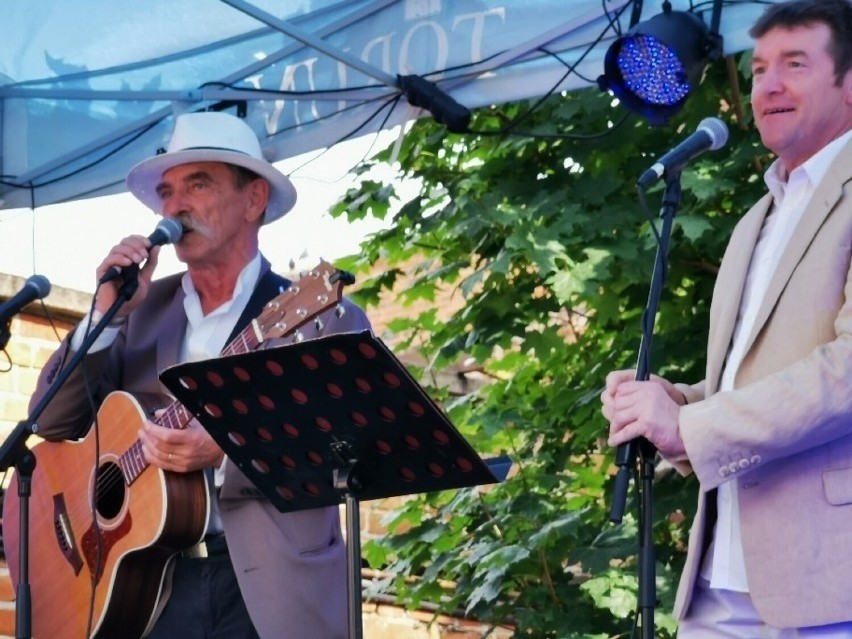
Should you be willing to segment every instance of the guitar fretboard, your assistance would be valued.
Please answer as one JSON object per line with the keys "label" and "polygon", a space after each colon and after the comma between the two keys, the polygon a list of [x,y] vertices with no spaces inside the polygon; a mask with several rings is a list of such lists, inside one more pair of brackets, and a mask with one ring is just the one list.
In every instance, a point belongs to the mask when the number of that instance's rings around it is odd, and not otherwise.
{"label": "guitar fretboard", "polygon": [[[335,269],[325,262],[321,262],[318,266],[267,304],[260,316],[251,321],[221,352],[221,356],[237,355],[255,350],[265,339],[285,336],[295,331],[303,324],[340,301],[343,286],[355,280],[350,274]],[[119,464],[125,482],[129,487],[149,465],[144,456],[141,442],[137,438],[119,458]],[[193,414],[175,400],[153,421],[158,425],[173,429],[185,429],[193,418]]]}

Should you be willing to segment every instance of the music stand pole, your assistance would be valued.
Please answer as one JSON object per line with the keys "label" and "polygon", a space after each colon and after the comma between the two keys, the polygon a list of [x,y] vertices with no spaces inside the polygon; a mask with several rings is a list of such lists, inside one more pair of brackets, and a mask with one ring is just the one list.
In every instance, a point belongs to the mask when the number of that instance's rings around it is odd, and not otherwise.
{"label": "music stand pole", "polygon": [[31,593],[29,581],[29,499],[31,492],[31,480],[36,464],[36,458],[26,446],[26,440],[33,434],[38,434],[38,418],[86,355],[89,349],[123,304],[132,297],[138,287],[138,266],[123,269],[124,280],[119,290],[119,295],[101,319],[86,336],[79,348],[62,369],[27,419],[19,422],[0,447],[0,472],[14,465],[18,473],[19,517],[19,578],[16,590],[16,639],[29,639],[31,635]]}
{"label": "music stand pole", "polygon": [[360,503],[352,492],[359,487],[360,483],[354,471],[355,465],[347,461],[345,467],[333,470],[333,480],[334,486],[344,497],[346,517],[346,527],[348,590],[348,623],[350,639],[362,639],[363,634],[362,611],[361,564],[360,541]]}

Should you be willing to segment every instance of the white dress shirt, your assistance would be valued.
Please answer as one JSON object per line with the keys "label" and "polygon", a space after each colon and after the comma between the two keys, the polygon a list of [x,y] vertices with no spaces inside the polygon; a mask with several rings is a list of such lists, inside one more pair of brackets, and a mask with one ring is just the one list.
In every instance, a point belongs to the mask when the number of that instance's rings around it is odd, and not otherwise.
{"label": "white dress shirt", "polygon": [[[207,315],[203,313],[199,296],[188,273],[183,276],[182,285],[185,294],[184,309],[188,320],[185,337],[181,348],[180,362],[198,361],[218,357],[227,344],[227,339],[245,308],[252,294],[259,275],[261,263],[260,255],[256,254],[252,261],[245,266],[238,277],[231,300],[222,304]],[[221,465],[213,471],[213,481],[208,484],[210,511],[205,534],[221,532],[223,528],[219,513],[216,489],[222,485],[227,457],[224,457]]]}

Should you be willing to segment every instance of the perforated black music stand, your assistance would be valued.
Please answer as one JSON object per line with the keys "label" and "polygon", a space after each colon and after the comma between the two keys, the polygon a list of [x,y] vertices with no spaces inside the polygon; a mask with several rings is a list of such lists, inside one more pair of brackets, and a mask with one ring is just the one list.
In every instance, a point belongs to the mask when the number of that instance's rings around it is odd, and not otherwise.
{"label": "perforated black music stand", "polygon": [[332,335],[285,346],[175,366],[164,371],[159,378],[199,420],[230,458],[280,511],[288,512],[346,503],[350,638],[361,639],[361,574],[359,501],[495,483],[504,480],[512,462],[505,456],[484,462],[385,345],[369,332]]}

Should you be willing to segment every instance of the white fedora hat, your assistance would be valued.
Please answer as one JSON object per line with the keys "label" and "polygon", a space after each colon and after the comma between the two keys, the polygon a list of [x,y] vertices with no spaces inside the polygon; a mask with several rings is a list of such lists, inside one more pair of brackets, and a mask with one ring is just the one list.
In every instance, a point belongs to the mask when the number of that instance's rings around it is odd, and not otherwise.
{"label": "white fedora hat", "polygon": [[165,171],[179,165],[198,162],[222,162],[247,168],[267,180],[270,186],[270,193],[263,224],[279,219],[292,208],[296,200],[296,191],[289,178],[264,159],[257,136],[247,123],[235,116],[221,112],[195,112],[177,116],[173,133],[166,152],[144,160],[131,168],[126,179],[127,186],[132,194],[155,212],[161,213],[162,203],[156,189]]}

